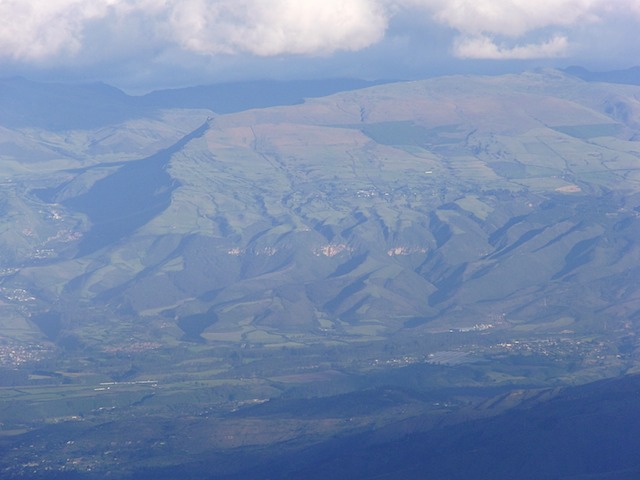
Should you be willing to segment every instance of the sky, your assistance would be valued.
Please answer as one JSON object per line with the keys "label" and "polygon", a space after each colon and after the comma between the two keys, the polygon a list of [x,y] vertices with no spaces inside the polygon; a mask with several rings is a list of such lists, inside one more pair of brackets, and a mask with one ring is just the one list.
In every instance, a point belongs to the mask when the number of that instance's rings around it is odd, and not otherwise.
{"label": "sky", "polygon": [[0,0],[0,76],[20,75],[39,80],[83,82],[103,81],[132,92],[163,88],[241,80],[346,77],[370,79],[412,79],[452,73],[500,73],[544,66],[561,67],[578,64],[593,70],[621,69],[640,64],[640,0]]}

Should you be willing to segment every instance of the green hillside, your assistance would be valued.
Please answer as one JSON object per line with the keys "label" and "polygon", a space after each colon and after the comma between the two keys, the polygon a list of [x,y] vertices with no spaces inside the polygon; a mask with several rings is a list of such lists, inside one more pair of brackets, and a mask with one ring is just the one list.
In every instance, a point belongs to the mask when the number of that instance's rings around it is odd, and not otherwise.
{"label": "green hillside", "polygon": [[[214,435],[219,449],[323,440],[337,434],[358,433],[424,414],[463,413],[500,393],[587,382],[639,371],[638,335],[640,312],[640,95],[639,86],[586,82],[553,70],[495,77],[460,76],[375,86],[307,100],[304,104],[248,110],[222,115],[201,109],[135,110],[137,116],[96,128],[46,130],[17,123],[0,127],[0,398],[2,435],[30,443],[29,431],[51,424],[52,435],[78,434],[108,422],[118,431],[134,418],[156,415],[171,427],[238,412],[241,437]],[[278,400],[293,406],[285,423],[253,419],[249,407]],[[332,398],[340,408],[304,417],[298,399]],[[104,472],[115,465],[103,458],[82,465]],[[138,467],[165,465],[155,449]],[[406,393],[386,398],[386,387]],[[377,391],[368,404],[362,391]],[[58,465],[53,456],[41,465]]]}
{"label": "green hillside", "polygon": [[[2,234],[6,250],[13,252],[4,288],[28,292],[19,307],[28,316],[53,309],[69,320],[87,305],[151,326],[169,321],[180,328],[172,331],[211,341],[233,330],[285,345],[287,332],[336,336],[375,337],[407,328],[468,328],[480,322],[507,329],[570,317],[574,329],[600,329],[605,319],[617,321],[640,311],[634,296],[638,203],[637,87],[585,83],[553,71],[501,77],[458,77],[386,85],[310,100],[302,105],[254,110],[211,118],[198,131],[149,156],[134,157],[130,148],[122,148],[122,158],[112,137],[131,136],[129,124],[112,127],[110,157],[96,156],[96,132],[67,132],[65,142],[82,139],[57,159],[39,162],[52,171],[45,175],[22,173],[13,179],[27,195],[16,198],[11,210],[22,209],[23,228]],[[184,132],[186,112],[162,126]],[[617,119],[612,103],[632,113]],[[155,145],[159,134],[148,125],[145,132]],[[32,142],[31,149],[43,148],[43,141]]]}

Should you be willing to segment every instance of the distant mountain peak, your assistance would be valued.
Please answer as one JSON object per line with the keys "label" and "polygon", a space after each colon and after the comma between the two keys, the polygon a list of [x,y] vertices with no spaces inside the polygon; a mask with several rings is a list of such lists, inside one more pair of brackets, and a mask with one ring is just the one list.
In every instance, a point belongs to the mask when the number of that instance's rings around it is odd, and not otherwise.
{"label": "distant mountain peak", "polygon": [[571,66],[562,70],[568,74],[590,82],[600,82],[626,84],[636,85],[640,85],[640,66],[634,66],[627,69],[597,72],[591,71],[581,66]]}

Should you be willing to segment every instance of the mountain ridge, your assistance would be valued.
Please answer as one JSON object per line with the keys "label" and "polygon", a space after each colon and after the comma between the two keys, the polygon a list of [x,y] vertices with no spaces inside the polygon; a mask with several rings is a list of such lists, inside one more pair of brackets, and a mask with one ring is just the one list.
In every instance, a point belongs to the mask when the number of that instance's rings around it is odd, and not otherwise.
{"label": "mountain ridge", "polygon": [[32,127],[60,131],[97,128],[157,114],[157,110],[176,109],[202,109],[224,114],[255,108],[266,108],[271,106],[301,104],[305,98],[325,96],[333,93],[377,85],[386,82],[348,79],[281,81],[260,81],[224,83],[155,91],[142,95],[129,95],[117,88],[100,82],[75,84],[38,82],[21,77],[0,78],[0,125],[18,128]]}
{"label": "mountain ridge", "polygon": [[[614,255],[610,241],[628,243],[627,255],[636,255],[630,240],[637,229],[633,198],[618,188],[633,188],[633,181],[618,182],[620,168],[633,173],[632,133],[637,112],[624,123],[607,115],[606,105],[593,109],[594,98],[608,98],[604,87],[575,83],[560,72],[549,71],[501,77],[457,77],[379,86],[308,101],[302,105],[253,110],[209,118],[207,131],[158,154],[168,156],[158,173],[165,180],[148,191],[164,191],[163,209],[147,216],[126,232],[141,245],[155,243],[158,235],[182,235],[184,251],[176,250],[153,268],[138,266],[135,285],[124,287],[133,265],[112,261],[87,272],[61,289],[71,298],[103,298],[139,315],[154,312],[179,318],[215,312],[216,324],[226,329],[247,316],[260,328],[300,325],[355,332],[362,321],[382,331],[420,325],[419,318],[457,323],[471,317],[493,315],[497,307],[516,312],[517,317],[546,318],[536,296],[558,305],[573,322],[593,307],[564,307],[544,283],[565,283],[586,265],[597,262],[599,274],[583,280],[596,282],[622,268],[621,257],[605,268],[604,257]],[[103,177],[60,202],[73,218],[85,218],[79,255],[98,251],[86,247],[91,238],[101,239],[100,248],[118,239],[99,232],[95,209],[113,208],[116,216],[131,202],[147,210],[147,197],[129,201],[127,195],[143,191],[147,175],[141,171],[125,183],[119,182],[143,160],[129,161],[99,175]],[[42,267],[46,279],[54,279],[57,271],[83,270],[82,262],[65,260],[65,266]],[[517,259],[525,252],[540,265],[522,277]],[[118,252],[127,245],[114,243],[110,255],[139,257],[146,264],[145,253]],[[612,141],[599,142],[599,135],[611,135],[624,148],[614,157],[610,152]],[[510,307],[508,298],[524,287],[531,291]],[[518,113],[504,117],[515,98],[521,103]],[[585,223],[583,211],[600,216]],[[28,268],[30,276],[41,270],[35,265]],[[203,298],[215,290],[214,301]],[[66,171],[77,179],[87,177]]]}

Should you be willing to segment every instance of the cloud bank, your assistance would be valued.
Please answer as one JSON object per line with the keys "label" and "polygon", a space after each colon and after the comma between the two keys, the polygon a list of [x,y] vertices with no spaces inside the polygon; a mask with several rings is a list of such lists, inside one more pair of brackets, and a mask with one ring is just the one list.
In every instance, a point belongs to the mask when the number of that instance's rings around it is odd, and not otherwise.
{"label": "cloud bank", "polygon": [[[138,45],[177,46],[187,51],[210,55],[244,53],[260,56],[295,54],[322,55],[341,50],[360,50],[382,40],[390,18],[382,3],[371,0],[267,0],[28,0],[0,0],[0,56],[36,62],[46,61],[52,56],[67,58],[80,54],[83,48],[99,49],[101,43],[105,46],[123,36],[136,39],[130,48],[134,48]],[[93,30],[99,22],[101,31],[108,37],[92,43]],[[145,23],[153,28],[140,28]]]}
{"label": "cloud bank", "polygon": [[[581,52],[598,52],[602,55],[611,54],[612,49],[622,49],[638,61],[637,33],[640,29],[640,0],[445,0],[0,0],[0,62],[45,67],[133,64],[135,58],[152,70],[155,64],[174,61],[180,57],[212,59],[228,62],[230,57],[256,58],[327,57],[342,52],[362,52],[386,43],[399,45],[398,36],[413,39],[410,43],[428,55],[435,48],[445,49],[449,58],[468,59],[508,60],[565,57]],[[448,43],[436,42],[432,35],[435,30],[448,32]],[[404,19],[411,18],[411,30],[398,33]]]}

